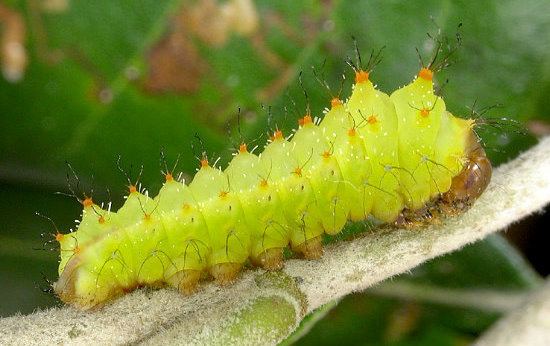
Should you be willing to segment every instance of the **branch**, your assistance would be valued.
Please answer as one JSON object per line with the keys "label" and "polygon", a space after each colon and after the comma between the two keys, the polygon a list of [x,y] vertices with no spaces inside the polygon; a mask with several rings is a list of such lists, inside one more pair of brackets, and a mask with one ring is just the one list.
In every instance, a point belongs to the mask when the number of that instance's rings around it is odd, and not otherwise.
{"label": "branch", "polygon": [[385,283],[372,288],[369,293],[383,297],[388,297],[406,300],[413,300],[422,302],[437,303],[449,306],[454,306],[491,312],[505,313],[521,305],[527,294],[523,290],[519,292],[515,291],[505,291],[489,290],[473,288],[462,288],[458,289],[406,282],[397,281]]}
{"label": "branch", "polygon": [[475,345],[480,346],[508,346],[516,345],[545,346],[550,345],[550,280],[547,280],[545,284],[527,297],[521,305],[495,324],[476,341]]}
{"label": "branch", "polygon": [[288,260],[283,271],[271,273],[257,269],[246,271],[234,286],[220,287],[207,283],[194,295],[185,297],[170,289],[155,290],[147,289],[138,290],[97,311],[82,312],[67,306],[37,312],[27,316],[14,316],[0,320],[0,344],[62,343],[67,344],[115,344],[141,342],[151,343],[206,344],[236,343],[241,344],[275,344],[289,335],[297,326],[306,314],[329,302],[355,291],[360,291],[387,278],[405,272],[430,259],[457,249],[502,229],[528,215],[538,211],[550,202],[550,138],[546,138],[536,146],[513,161],[498,168],[488,189],[468,212],[458,217],[445,219],[443,223],[418,230],[381,228],[350,241],[344,241],[328,246],[322,259],[317,261]]}

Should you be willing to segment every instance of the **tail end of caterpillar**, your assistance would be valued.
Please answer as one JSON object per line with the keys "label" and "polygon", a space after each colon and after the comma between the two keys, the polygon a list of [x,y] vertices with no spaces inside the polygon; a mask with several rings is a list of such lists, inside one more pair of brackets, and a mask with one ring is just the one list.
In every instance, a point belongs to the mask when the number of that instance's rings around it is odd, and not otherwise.
{"label": "tail end of caterpillar", "polygon": [[83,310],[89,310],[98,308],[102,306],[108,301],[132,290],[138,286],[130,288],[118,285],[114,285],[97,287],[93,290],[80,287],[90,283],[89,277],[83,279],[80,271],[81,259],[77,256],[68,262],[63,272],[59,277],[58,281],[53,284],[54,291],[61,300]]}

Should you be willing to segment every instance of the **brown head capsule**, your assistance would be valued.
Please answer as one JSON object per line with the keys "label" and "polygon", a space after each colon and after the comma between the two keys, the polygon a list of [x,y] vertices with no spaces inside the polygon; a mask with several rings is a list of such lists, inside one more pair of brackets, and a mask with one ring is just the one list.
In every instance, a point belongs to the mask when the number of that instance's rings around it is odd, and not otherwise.
{"label": "brown head capsule", "polygon": [[483,149],[472,130],[469,137],[466,152],[468,152],[467,162],[461,173],[453,178],[450,189],[443,197],[444,201],[448,203],[464,202],[469,204],[479,197],[487,187],[490,181],[492,173],[492,166]]}

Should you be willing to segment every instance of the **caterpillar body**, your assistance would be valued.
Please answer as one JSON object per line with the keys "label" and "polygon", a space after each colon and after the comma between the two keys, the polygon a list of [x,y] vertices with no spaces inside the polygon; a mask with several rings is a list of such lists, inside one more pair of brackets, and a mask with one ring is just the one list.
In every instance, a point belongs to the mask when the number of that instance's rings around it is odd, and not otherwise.
{"label": "caterpillar body", "polygon": [[291,138],[285,138],[280,130],[275,131],[260,155],[252,154],[243,143],[225,170],[211,166],[205,156],[201,161],[201,166],[190,184],[178,181],[168,171],[165,176],[166,181],[155,198],[149,198],[131,184],[125,204],[116,212],[101,209],[90,197],[83,200],[83,215],[77,231],[67,234],[58,233],[55,238],[60,244],[59,280],[52,286],[62,301],[83,309],[93,308],[136,287],[170,285],[187,294],[195,290],[199,281],[209,273],[221,285],[233,281],[246,262],[269,269],[279,269],[282,265],[284,248],[290,244],[292,250],[310,260],[322,255],[321,235],[339,233],[348,220],[363,220],[370,215],[384,222],[394,222],[412,217],[428,205],[448,206],[467,205],[480,195],[490,181],[491,165],[473,132],[474,120],[458,118],[447,111],[443,99],[434,93],[433,71],[424,67],[411,83],[388,95],[374,88],[367,71],[356,69],[352,94],[346,102],[335,97],[321,122],[314,121],[309,113],[299,120],[299,128]]}

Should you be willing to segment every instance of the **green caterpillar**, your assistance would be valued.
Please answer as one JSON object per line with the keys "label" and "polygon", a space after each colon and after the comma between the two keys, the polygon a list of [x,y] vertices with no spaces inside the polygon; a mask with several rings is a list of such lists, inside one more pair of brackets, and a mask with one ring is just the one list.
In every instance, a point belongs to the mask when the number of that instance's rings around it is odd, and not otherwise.
{"label": "green caterpillar", "polygon": [[475,120],[457,118],[447,111],[443,99],[434,94],[433,71],[423,67],[414,81],[389,95],[374,88],[367,71],[356,69],[352,94],[345,103],[338,98],[331,99],[331,108],[317,125],[307,113],[299,122],[299,128],[289,141],[278,129],[260,155],[252,154],[243,143],[225,170],[212,167],[204,156],[200,168],[189,185],[174,179],[170,171],[165,174],[166,181],[155,198],[147,197],[131,185],[125,204],[116,212],[103,210],[89,198],[84,199],[82,220],[76,232],[55,235],[60,247],[59,279],[53,289],[63,301],[83,309],[92,308],[137,287],[170,285],[187,294],[195,290],[200,279],[208,272],[221,284],[233,281],[246,262],[269,269],[279,269],[282,265],[284,248],[290,244],[292,250],[306,258],[317,258],[322,255],[321,235],[339,233],[348,220],[363,220],[370,215],[384,222],[401,222],[414,219],[429,205],[448,210],[461,210],[479,196],[490,180],[491,166],[473,131]]}

